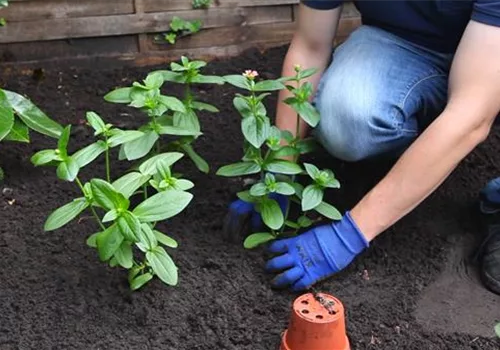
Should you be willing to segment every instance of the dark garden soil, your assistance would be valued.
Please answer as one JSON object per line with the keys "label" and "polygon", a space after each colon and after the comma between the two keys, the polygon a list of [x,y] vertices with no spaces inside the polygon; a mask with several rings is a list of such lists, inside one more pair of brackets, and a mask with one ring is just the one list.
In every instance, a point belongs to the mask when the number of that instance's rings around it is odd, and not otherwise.
{"label": "dark garden soil", "polygon": [[[0,197],[1,214],[0,237],[0,350],[57,349],[106,350],[147,349],[190,350],[204,349],[273,350],[279,345],[280,335],[287,325],[291,303],[297,295],[284,291],[274,291],[269,286],[270,276],[263,271],[265,251],[245,251],[240,242],[231,243],[222,236],[221,229],[227,205],[242,185],[241,180],[219,178],[213,172],[220,166],[239,159],[241,150],[240,120],[231,103],[236,90],[228,86],[196,89],[202,100],[216,104],[222,110],[219,115],[202,114],[203,134],[195,146],[213,168],[209,176],[201,174],[186,160],[177,168],[196,183],[193,202],[183,213],[161,228],[179,241],[179,249],[169,250],[180,269],[180,284],[176,287],[169,287],[156,280],[140,291],[133,293],[129,292],[125,270],[110,268],[99,262],[94,250],[86,246],[85,239],[97,229],[88,217],[53,232],[43,232],[43,223],[50,212],[79,194],[75,185],[58,181],[53,168],[34,168],[28,159],[35,151],[55,145],[53,140],[33,134],[31,145],[0,143],[0,164],[7,173]],[[444,184],[418,208],[377,239],[367,251],[342,273],[318,285],[318,289],[331,293],[342,300],[347,311],[347,326],[353,349],[420,350],[443,349],[500,349],[490,325],[489,337],[480,337],[464,328],[436,330],[426,320],[425,314],[437,313],[431,307],[420,310],[419,302],[429,286],[439,279],[456,244],[465,237],[473,242],[468,248],[474,248],[478,231],[474,206],[477,192],[490,178],[500,175],[500,132],[495,129],[489,139],[467,158]],[[92,142],[92,133],[81,122],[89,110],[96,111],[109,122],[125,127],[136,126],[145,119],[130,108],[105,103],[102,96],[114,87],[144,78],[151,68],[126,68],[103,70],[61,68],[33,76],[25,74],[0,78],[1,86],[27,95],[49,115],[62,123],[72,123],[74,134],[70,148],[75,149]],[[370,162],[346,165],[321,153],[316,156],[322,165],[327,165],[334,170],[343,187],[330,197],[340,210],[351,208],[392,165]],[[268,51],[264,56],[253,50],[238,58],[210,63],[206,71],[215,74],[233,74],[249,68],[256,69],[266,78],[275,78],[279,74],[285,47]],[[476,269],[463,265],[453,288],[474,284],[490,298],[474,303],[480,308],[497,310],[500,319],[500,300],[482,289],[475,281]],[[446,317],[466,317],[477,312],[459,312],[468,306],[463,304],[451,310]],[[85,171],[84,180],[94,175],[102,176],[103,161]],[[125,169],[125,164],[115,161],[112,169]],[[274,99],[267,101],[270,110],[274,109]],[[466,255],[458,258],[462,265]],[[448,303],[446,292],[442,304]],[[472,320],[471,331],[477,324]]]}

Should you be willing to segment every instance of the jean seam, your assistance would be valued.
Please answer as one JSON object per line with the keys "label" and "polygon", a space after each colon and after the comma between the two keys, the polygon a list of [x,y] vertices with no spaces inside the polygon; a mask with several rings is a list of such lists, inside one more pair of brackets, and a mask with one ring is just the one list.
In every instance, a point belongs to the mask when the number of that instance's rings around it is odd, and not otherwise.
{"label": "jean seam", "polygon": [[434,71],[433,73],[429,73],[424,77],[416,79],[414,82],[409,83],[407,87],[406,92],[402,94],[402,97],[400,101],[396,106],[398,107],[394,109],[392,114],[393,124],[397,132],[409,134],[418,134],[418,130],[404,129],[404,123],[398,123],[397,116],[398,110],[403,111],[407,100],[416,87],[417,87],[422,83],[430,79],[442,77],[446,77],[446,74],[442,73],[437,73]]}

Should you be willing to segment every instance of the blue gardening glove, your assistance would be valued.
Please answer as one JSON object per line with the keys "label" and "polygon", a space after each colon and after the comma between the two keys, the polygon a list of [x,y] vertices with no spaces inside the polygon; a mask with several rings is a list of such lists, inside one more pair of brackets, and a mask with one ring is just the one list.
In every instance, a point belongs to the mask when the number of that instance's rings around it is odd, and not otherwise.
{"label": "blue gardening glove", "polygon": [[481,190],[479,194],[479,198],[480,210],[483,214],[494,214],[500,212],[500,177],[498,177],[489,181]]}
{"label": "blue gardening glove", "polygon": [[298,291],[306,289],[315,283],[340,271],[352,262],[354,258],[370,245],[352,219],[348,211],[340,221],[316,227],[296,237],[273,241],[268,248],[270,252],[282,254],[268,261],[266,265],[266,271],[281,271],[273,280],[272,285],[279,288],[290,286],[292,291]]}
{"label": "blue gardening glove", "polygon": [[[246,236],[249,230],[255,231],[256,230],[260,230],[264,225],[260,214],[256,211],[253,203],[246,202],[240,199],[234,201],[229,205],[229,209],[224,222],[224,231],[228,239],[229,238],[240,238]],[[283,213],[285,213],[288,202],[288,197],[277,193],[272,193],[268,197],[277,201]]]}

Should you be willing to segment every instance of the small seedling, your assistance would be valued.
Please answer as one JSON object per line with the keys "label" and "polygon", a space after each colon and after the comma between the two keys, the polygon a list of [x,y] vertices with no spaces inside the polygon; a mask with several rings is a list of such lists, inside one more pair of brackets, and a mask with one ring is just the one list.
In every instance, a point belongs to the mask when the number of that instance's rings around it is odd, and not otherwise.
{"label": "small seedling", "polygon": [[[8,0],[0,0],[0,9],[1,9],[8,6]],[[7,23],[6,19],[2,17],[0,17],[0,26],[5,26]]]}
{"label": "small seedling", "polygon": [[[192,145],[197,138],[202,135],[202,131],[197,112],[204,111],[215,113],[219,111],[215,106],[196,100],[191,88],[193,84],[223,84],[224,80],[220,77],[201,74],[200,70],[207,64],[202,61],[191,61],[186,57],[182,57],[180,63],[172,62],[170,66],[172,70],[162,70],[151,72],[142,83],[135,82],[129,87],[119,88],[109,93],[104,97],[106,101],[114,103],[127,104],[131,107],[139,109],[149,116],[150,122],[140,127],[139,131],[144,133],[140,138],[128,141],[121,145],[120,154],[120,159],[135,160],[155,151],[158,153],[162,150],[176,151],[185,153],[194,163],[201,172],[209,173],[209,165],[195,150]],[[182,101],[176,97],[162,95],[161,88],[166,81],[183,84],[185,85],[185,93]],[[161,135],[166,135],[174,139],[160,147],[159,140]]]}
{"label": "small seedling", "polygon": [[212,2],[212,0],[192,0],[192,7],[195,9],[200,9],[200,8],[204,9],[209,8]]}
{"label": "small seedling", "polygon": [[[331,188],[335,189],[341,186],[330,169],[321,169],[310,163],[299,164],[298,157],[311,152],[317,147],[313,138],[299,139],[299,121],[303,119],[310,127],[315,127],[320,121],[319,113],[309,101],[313,91],[311,83],[302,80],[315,74],[315,69],[302,70],[300,66],[295,66],[296,75],[292,77],[285,77],[275,80],[256,81],[259,73],[249,70],[240,75],[230,75],[224,77],[226,81],[236,87],[248,91],[248,95],[237,94],[232,103],[242,116],[241,129],[245,139],[243,147],[244,155],[239,163],[222,166],[216,174],[227,177],[246,176],[260,174],[260,178],[247,190],[238,193],[238,197],[247,202],[254,203],[256,210],[260,213],[268,231],[253,233],[245,239],[244,247],[253,248],[282,236],[293,236],[298,234],[300,230],[311,226],[323,217],[333,220],[341,219],[341,214],[337,209],[323,200],[325,190]],[[286,88],[293,95],[283,101],[297,112],[297,128],[295,136],[289,131],[283,131],[272,125],[263,100],[272,93]],[[272,194],[286,196],[289,200],[284,214]],[[299,205],[299,215],[295,219],[291,219],[291,202]],[[295,180],[298,175],[306,175],[308,183],[305,187]],[[313,213],[319,214],[319,218],[314,218]]]}
{"label": "small seedling", "polygon": [[[184,154],[176,152],[166,152],[143,158],[136,168],[116,178],[112,176],[110,157],[111,149],[133,142],[138,149],[130,153],[125,151],[127,155],[132,155],[136,160],[147,154],[148,145],[152,139],[150,130],[122,130],[104,122],[100,116],[93,112],[88,112],[86,117],[88,125],[93,129],[96,141],[71,154],[68,150],[70,138],[71,124],[65,127],[55,149],[42,150],[33,155],[31,159],[36,166],[54,166],[57,176],[61,180],[76,183],[82,194],[51,213],[45,223],[44,228],[47,232],[59,229],[78,217],[83,211],[88,210],[94,218],[98,226],[98,232],[91,234],[86,241],[89,246],[96,249],[100,260],[107,263],[112,267],[119,266],[129,270],[129,283],[132,290],[140,289],[155,276],[168,285],[176,285],[178,281],[178,273],[176,265],[164,247],[177,248],[177,242],[157,229],[157,223],[175,216],[185,209],[194,197],[187,191],[195,185],[187,179],[182,179],[172,173],[171,168]],[[103,178],[93,178],[84,184],[80,177],[80,171],[104,154],[105,160],[105,173]],[[143,200],[132,209],[131,201],[132,196],[137,196]],[[156,109],[166,110],[168,105],[172,107],[178,106],[175,102],[171,104],[155,105]],[[145,103],[141,96],[133,100],[139,107]],[[140,253],[144,254],[142,260],[135,258]],[[151,86],[150,81],[144,86]]]}
{"label": "small seedling", "polygon": [[163,34],[163,39],[172,45],[176,43],[179,38],[191,35],[199,32],[202,26],[202,22],[200,20],[188,21],[176,16],[174,16],[170,24],[170,31]]}

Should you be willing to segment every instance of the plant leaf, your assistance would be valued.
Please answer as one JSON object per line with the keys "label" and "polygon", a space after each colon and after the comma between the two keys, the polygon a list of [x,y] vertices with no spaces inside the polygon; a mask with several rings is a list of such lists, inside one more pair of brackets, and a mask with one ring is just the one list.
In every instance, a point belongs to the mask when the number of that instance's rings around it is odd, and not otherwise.
{"label": "plant leaf", "polygon": [[220,176],[230,177],[235,176],[240,176],[253,174],[257,173],[261,171],[261,166],[253,162],[240,162],[238,163],[230,164],[219,168],[216,174]]}
{"label": "plant leaf", "polygon": [[118,216],[118,211],[114,209],[112,209],[106,213],[102,219],[103,224],[104,223],[116,220],[116,219]]}
{"label": "plant leaf", "polygon": [[153,278],[153,275],[150,273],[145,273],[136,277],[130,282],[130,286],[133,291],[134,289],[134,291],[139,289],[147,283]]}
{"label": "plant leaf", "polygon": [[191,104],[192,108],[198,110],[202,111],[206,111],[214,113],[216,113],[220,112],[218,108],[210,104],[209,104],[202,102],[197,101],[193,101]]}
{"label": "plant leaf", "polygon": [[305,163],[303,164],[304,166],[306,171],[310,177],[314,180],[316,180],[320,173],[320,170],[314,165],[309,163]]}
{"label": "plant leaf", "polygon": [[141,224],[138,218],[133,214],[129,211],[125,211],[120,216],[117,221],[120,231],[126,240],[132,242],[136,242],[138,234],[141,230]]}
{"label": "plant leaf", "polygon": [[247,78],[242,75],[227,75],[222,78],[228,83],[236,87],[241,88],[246,90],[250,90],[250,86],[248,83]]}
{"label": "plant leaf", "polygon": [[186,191],[194,187],[194,183],[188,180],[184,179],[178,179],[175,183],[175,188],[179,190]]}
{"label": "plant leaf", "polygon": [[4,92],[0,88],[0,141],[9,134],[14,124],[14,114],[11,106],[10,105]]}
{"label": "plant leaf", "polygon": [[142,223],[144,224],[141,224],[141,229],[138,233],[137,235],[138,241],[136,244],[143,252],[146,252],[155,248],[158,244],[158,242],[150,226],[149,227],[146,223]]}
{"label": "plant leaf", "polygon": [[242,191],[237,193],[237,197],[241,200],[248,203],[253,203],[256,201],[254,197],[250,195],[249,191]]}
{"label": "plant leaf", "polygon": [[256,91],[273,91],[285,89],[285,85],[279,81],[275,80],[265,80],[256,83],[253,90]]}
{"label": "plant leaf", "polygon": [[158,241],[166,246],[173,248],[177,248],[178,247],[178,243],[172,238],[168,236],[157,230],[153,230],[153,232],[155,235]]}
{"label": "plant leaf", "polygon": [[132,102],[130,95],[132,91],[132,87],[125,87],[121,88],[118,88],[108,93],[104,96],[104,100],[111,103],[116,103],[127,104]]}
{"label": "plant leaf", "polygon": [[113,147],[130,142],[139,138],[145,135],[145,133],[141,131],[135,130],[119,130],[112,136],[108,139],[108,146]]}
{"label": "plant leaf", "polygon": [[20,120],[18,118],[14,118],[14,123],[11,128],[9,133],[7,134],[3,140],[8,141],[14,141],[18,142],[29,143],[30,141],[29,134],[29,130],[27,126]]}
{"label": "plant leaf", "polygon": [[48,217],[44,225],[44,231],[50,231],[55,230],[65,225],[75,218],[89,206],[87,200],[83,197],[74,199],[74,200],[60,207],[51,213]]}
{"label": "plant leaf", "polygon": [[283,174],[288,175],[294,175],[299,174],[303,172],[303,169],[297,164],[289,161],[283,160],[273,160],[264,166],[265,170],[270,172]]}
{"label": "plant leaf", "polygon": [[332,220],[341,220],[342,218],[342,214],[333,206],[323,201],[313,209],[322,215]]}
{"label": "plant leaf", "polygon": [[174,113],[173,120],[173,126],[192,132],[191,133],[196,135],[201,133],[201,127],[198,118],[196,114],[193,109],[189,109],[184,113],[178,112]]}
{"label": "plant leaf", "polygon": [[157,276],[165,283],[169,285],[176,285],[178,282],[178,270],[175,264],[172,259],[165,250],[161,247],[156,247],[154,250],[146,252],[146,258],[148,262]]}
{"label": "plant leaf", "polygon": [[168,109],[173,111],[185,113],[186,109],[183,103],[179,99],[175,97],[169,96],[160,95],[159,97],[159,101],[168,108]]}
{"label": "plant leaf", "polygon": [[63,130],[60,137],[59,136],[57,147],[60,152],[63,156],[67,154],[67,148],[69,141],[71,129],[71,125],[67,125]]}
{"label": "plant leaf", "polygon": [[196,152],[190,144],[182,144],[181,147],[182,149],[188,156],[193,162],[198,169],[200,171],[204,173],[209,173],[210,168],[208,163]]}
{"label": "plant leaf", "polygon": [[150,179],[150,175],[144,175],[140,173],[136,172],[125,174],[125,175],[116,180],[111,185],[126,198],[130,198],[140,187]]}
{"label": "plant leaf", "polygon": [[104,231],[100,232],[96,237],[96,242],[100,260],[105,261],[109,260],[115,253],[119,248],[123,241],[123,237],[120,232],[118,228],[117,224],[113,224]]}
{"label": "plant leaf", "polygon": [[292,105],[291,105],[304,121],[312,127],[316,127],[320,120],[320,114],[312,104],[306,101],[302,102],[293,103]]}
{"label": "plant leaf", "polygon": [[128,209],[129,204],[129,200],[127,199],[120,193],[109,183],[101,179],[92,179],[90,182],[93,198],[97,204],[108,210],[117,209]]}
{"label": "plant leaf", "polygon": [[301,226],[299,227],[305,228],[310,227],[313,223],[311,219],[306,216],[300,216],[298,219],[297,223]]}
{"label": "plant leaf", "polygon": [[163,135],[187,136],[198,136],[203,134],[199,131],[193,129],[189,129],[181,127],[175,126],[161,126],[159,129],[159,133]]}
{"label": "plant leaf", "polygon": [[497,323],[495,327],[495,330],[496,336],[500,338],[500,323]]}
{"label": "plant leaf", "polygon": [[129,269],[133,266],[133,254],[131,244],[130,242],[123,241],[119,248],[115,253],[113,257],[117,260],[118,264],[124,268]]}
{"label": "plant leaf", "polygon": [[307,211],[313,209],[321,203],[323,198],[323,190],[316,185],[315,184],[311,184],[311,185],[306,186],[303,192],[302,193],[302,199],[301,203],[303,211]]}
{"label": "plant leaf", "polygon": [[74,153],[72,156],[80,168],[82,168],[92,162],[104,152],[106,151],[106,144],[100,140],[94,143],[93,143]]}
{"label": "plant leaf", "polygon": [[96,248],[97,248],[97,236],[98,236],[100,232],[98,232],[91,235],[87,238],[86,243],[89,247]]}
{"label": "plant leaf", "polygon": [[59,164],[56,170],[57,177],[63,180],[71,182],[74,181],[77,175],[78,175],[79,169],[78,163],[75,161],[73,157],[67,157],[66,159]]}
{"label": "plant leaf", "polygon": [[49,149],[51,150],[43,150],[39,151],[32,156],[31,158],[31,162],[36,166],[38,166],[46,164],[59,159],[59,157],[55,150]]}
{"label": "plant leaf", "polygon": [[86,114],[86,118],[91,127],[95,130],[95,135],[98,135],[103,133],[106,129],[106,125],[102,119],[97,113],[93,112],[87,112]]}
{"label": "plant leaf", "polygon": [[318,145],[317,141],[313,138],[306,138],[297,142],[296,146],[300,153],[301,154],[305,154],[310,153],[318,149]]}
{"label": "plant leaf", "polygon": [[247,100],[245,100],[245,98],[238,96],[233,99],[233,104],[235,108],[236,108],[243,118],[252,117],[253,117],[253,115],[249,105],[248,104]]}
{"label": "plant leaf", "polygon": [[278,230],[284,223],[284,216],[282,211],[279,205],[276,200],[270,199],[265,199],[257,204],[262,217],[263,222],[270,228],[274,230]]}
{"label": "plant leaf", "polygon": [[154,175],[158,172],[157,167],[160,162],[166,166],[171,166],[183,157],[183,154],[179,152],[166,152],[168,153],[163,153],[152,157],[147,160],[140,165],[139,170],[143,175]]}
{"label": "plant leaf", "polygon": [[263,183],[260,182],[255,184],[250,188],[250,195],[256,197],[262,196],[268,193],[268,191],[266,185]]}
{"label": "plant leaf", "polygon": [[140,137],[134,140],[124,144],[124,152],[128,160],[135,160],[143,157],[149,153],[160,136],[154,131],[150,130]]}
{"label": "plant leaf", "polygon": [[261,118],[257,118],[252,116],[252,117],[243,118],[241,125],[241,129],[244,136],[246,140],[256,148],[260,148],[265,141],[268,137],[271,127],[269,118],[265,117]]}
{"label": "plant leaf", "polygon": [[192,83],[205,84],[215,84],[222,85],[226,82],[225,81],[222,77],[216,76],[197,74],[199,75],[194,76],[191,80]]}
{"label": "plant leaf", "polygon": [[28,127],[37,132],[53,138],[59,138],[63,130],[62,126],[50,118],[34,104],[28,99],[19,94],[9,91],[3,90],[10,105],[19,117]]}
{"label": "plant leaf", "polygon": [[277,183],[276,184],[276,192],[280,194],[288,196],[291,195],[295,194],[295,191],[294,187],[289,184],[285,182],[279,182]]}
{"label": "plant leaf", "polygon": [[162,192],[158,193],[147,199],[136,207],[133,212],[141,222],[150,222],[161,221],[172,217],[184,210],[191,201],[193,197],[191,193],[182,191],[172,190],[170,191]]}
{"label": "plant leaf", "polygon": [[268,232],[262,232],[260,233],[254,233],[250,235],[245,239],[244,243],[244,247],[247,249],[252,249],[257,247],[263,244],[273,240],[277,238],[272,234]]}

